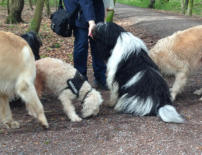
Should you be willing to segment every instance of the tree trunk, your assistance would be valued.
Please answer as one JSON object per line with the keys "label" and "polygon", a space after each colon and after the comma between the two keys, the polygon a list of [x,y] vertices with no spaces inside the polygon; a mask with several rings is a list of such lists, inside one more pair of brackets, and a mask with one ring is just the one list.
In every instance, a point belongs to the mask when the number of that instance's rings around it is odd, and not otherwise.
{"label": "tree trunk", "polygon": [[151,8],[155,8],[155,0],[150,0],[150,3],[148,7]]}
{"label": "tree trunk", "polygon": [[55,5],[56,11],[58,9],[58,5],[57,0],[55,0]]}
{"label": "tree trunk", "polygon": [[49,0],[45,0],[46,11],[46,15],[49,16],[50,16],[51,12],[50,11],[50,7]]}
{"label": "tree trunk", "polygon": [[106,22],[112,22],[113,20],[114,13],[114,9],[116,1],[117,0],[104,0],[106,11],[107,9]]}
{"label": "tree trunk", "polygon": [[185,14],[185,4],[184,0],[181,0],[181,5],[182,13]]}
{"label": "tree trunk", "polygon": [[43,9],[44,4],[44,0],[37,0],[36,6],[33,19],[32,20],[30,26],[28,30],[31,31],[33,31],[37,33],[39,32],[41,22]]}
{"label": "tree trunk", "polygon": [[32,0],[29,0],[29,5],[31,10],[33,10],[32,4]]}
{"label": "tree trunk", "polygon": [[9,6],[10,2],[11,1],[7,0],[7,13],[9,16],[10,12],[10,7]]}
{"label": "tree trunk", "polygon": [[188,4],[189,0],[185,0],[185,10],[187,10],[188,6]]}
{"label": "tree trunk", "polygon": [[23,22],[22,18],[21,17],[22,11],[24,7],[24,0],[10,0],[9,6],[8,10],[9,8],[9,14],[6,20],[6,23],[11,24],[13,24]]}
{"label": "tree trunk", "polygon": [[187,12],[188,10],[187,14],[190,16],[192,16],[192,14],[193,4],[194,0],[189,0],[188,7],[188,8]]}

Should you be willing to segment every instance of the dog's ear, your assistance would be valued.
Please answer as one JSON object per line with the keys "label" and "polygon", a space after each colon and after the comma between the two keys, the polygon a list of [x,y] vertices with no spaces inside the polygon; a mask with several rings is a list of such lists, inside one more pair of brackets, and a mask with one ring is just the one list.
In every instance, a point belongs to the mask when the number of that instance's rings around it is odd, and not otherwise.
{"label": "dog's ear", "polygon": [[42,46],[42,42],[40,38],[37,34],[36,32],[31,31],[29,32],[28,32],[20,36],[25,40],[26,40],[29,45],[30,46],[35,57],[35,61],[36,60],[40,59],[39,51],[41,46]]}
{"label": "dog's ear", "polygon": [[126,32],[123,28],[116,24],[111,22],[107,23],[103,23],[101,22],[96,25],[96,26],[92,31],[93,38],[96,43],[96,52],[97,56],[107,61],[110,56],[111,56],[111,52],[114,47],[116,44],[118,38],[122,32]]}
{"label": "dog's ear", "polygon": [[42,45],[42,41],[40,37],[36,32],[32,31],[28,32],[31,34],[32,34],[33,39],[37,41],[38,42],[41,47]]}

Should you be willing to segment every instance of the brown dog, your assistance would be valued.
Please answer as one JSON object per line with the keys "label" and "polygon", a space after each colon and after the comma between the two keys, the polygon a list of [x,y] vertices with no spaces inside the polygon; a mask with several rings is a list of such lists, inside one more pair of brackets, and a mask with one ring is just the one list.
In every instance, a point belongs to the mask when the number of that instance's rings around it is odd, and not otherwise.
{"label": "brown dog", "polygon": [[43,107],[36,93],[34,82],[36,74],[35,60],[32,51],[30,47],[25,40],[18,36],[12,33],[0,31],[0,48],[1,46],[0,53],[0,120],[9,128],[17,128],[20,126],[18,122],[13,120],[12,115],[9,104],[9,99],[12,99],[16,95],[20,97],[25,101],[27,109],[30,115],[34,116],[36,118],[41,122],[43,126],[48,127],[46,116],[45,118]]}
{"label": "brown dog", "polygon": [[[162,72],[169,75],[173,75],[175,76],[175,80],[173,85],[171,89],[171,94],[172,100],[175,100],[177,94],[182,91],[187,81],[187,79],[191,72],[198,69],[201,66],[202,62],[202,25],[198,26],[192,27],[183,31],[179,31],[170,36],[167,37],[159,40],[154,47],[150,50],[149,55],[158,66]],[[193,93],[200,95],[202,94],[202,89],[198,90],[197,90]],[[202,98],[199,99],[202,100]]]}

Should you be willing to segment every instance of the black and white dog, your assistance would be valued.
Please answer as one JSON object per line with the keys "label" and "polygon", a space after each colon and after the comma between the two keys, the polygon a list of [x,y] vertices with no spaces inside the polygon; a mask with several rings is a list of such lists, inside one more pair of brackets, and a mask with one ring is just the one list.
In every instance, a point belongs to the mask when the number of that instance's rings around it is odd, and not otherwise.
{"label": "black and white dog", "polygon": [[114,109],[119,112],[127,113],[139,116],[156,115],[160,117],[164,122],[169,122],[182,123],[185,121],[172,105],[169,89],[165,81],[159,72],[158,68],[154,62],[150,58],[147,53],[147,48],[142,40],[136,37],[130,32],[126,32],[123,28],[118,25],[114,23],[98,23],[93,30],[92,34],[98,48],[97,55],[101,57],[107,61],[107,83],[110,90],[111,96],[111,101],[109,104],[110,106],[114,106]]}

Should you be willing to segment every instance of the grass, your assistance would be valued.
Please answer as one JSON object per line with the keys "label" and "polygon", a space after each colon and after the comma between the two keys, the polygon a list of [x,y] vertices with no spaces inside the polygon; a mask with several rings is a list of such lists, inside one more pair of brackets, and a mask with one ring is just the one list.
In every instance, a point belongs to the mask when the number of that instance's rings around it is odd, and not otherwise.
{"label": "grass", "polygon": [[[155,9],[160,10],[170,11],[174,12],[181,13],[181,7],[180,0],[169,0],[169,2],[166,0],[156,0],[155,7]],[[117,0],[118,3],[126,4],[128,5],[140,7],[144,8],[148,8],[148,6],[150,2],[150,0]],[[202,16],[202,0],[194,0],[193,15],[195,15]],[[49,2],[51,7],[56,7],[55,0],[50,0]],[[4,0],[4,4],[2,0],[0,3],[1,6],[6,7],[6,0]],[[25,0],[25,3],[28,3],[28,0]],[[59,0],[57,0],[57,5],[59,4]]]}
{"label": "grass", "polygon": [[[180,0],[169,0],[169,2],[168,2],[165,0],[156,0],[155,7],[155,9],[160,10],[172,11],[173,12],[181,13],[181,5]],[[117,0],[118,3],[126,4],[128,5],[140,7],[144,8],[148,8],[148,6],[150,2],[150,0]],[[202,16],[202,0],[194,0],[193,15],[195,15]]]}
{"label": "grass", "polygon": [[[6,7],[7,5],[7,1],[5,0],[4,1],[0,0],[0,6]],[[56,0],[49,0],[49,3],[51,7],[55,7],[56,6],[55,1]],[[28,4],[28,0],[25,0],[25,3]],[[57,7],[59,3],[59,0],[57,0]],[[35,5],[33,0],[32,0],[32,4]]]}

